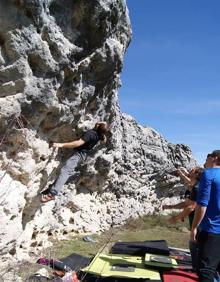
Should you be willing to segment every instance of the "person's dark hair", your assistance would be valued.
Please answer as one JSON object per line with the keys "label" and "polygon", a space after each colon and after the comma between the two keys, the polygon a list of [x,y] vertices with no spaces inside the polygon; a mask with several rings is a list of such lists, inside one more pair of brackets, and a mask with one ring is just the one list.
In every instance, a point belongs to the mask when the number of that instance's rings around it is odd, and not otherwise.
{"label": "person's dark hair", "polygon": [[197,180],[199,181],[204,170],[202,167],[195,167],[195,171],[194,172],[196,175]]}
{"label": "person's dark hair", "polygon": [[220,150],[215,150],[210,154],[209,155],[213,157],[217,157],[217,165],[220,165]]}
{"label": "person's dark hair", "polygon": [[100,122],[99,124],[99,122],[95,124],[94,130],[96,130],[101,137],[101,140],[104,140],[107,132],[108,130],[107,124],[105,123]]}

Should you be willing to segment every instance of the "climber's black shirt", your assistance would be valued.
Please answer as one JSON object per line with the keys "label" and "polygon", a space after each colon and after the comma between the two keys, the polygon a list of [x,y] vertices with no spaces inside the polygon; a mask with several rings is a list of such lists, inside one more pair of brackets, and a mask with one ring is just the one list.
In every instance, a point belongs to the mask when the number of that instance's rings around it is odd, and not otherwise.
{"label": "climber's black shirt", "polygon": [[80,138],[85,141],[85,144],[84,144],[76,149],[77,151],[82,152],[86,152],[86,153],[90,151],[100,140],[103,140],[103,138],[96,130],[92,129],[83,133],[81,137]]}

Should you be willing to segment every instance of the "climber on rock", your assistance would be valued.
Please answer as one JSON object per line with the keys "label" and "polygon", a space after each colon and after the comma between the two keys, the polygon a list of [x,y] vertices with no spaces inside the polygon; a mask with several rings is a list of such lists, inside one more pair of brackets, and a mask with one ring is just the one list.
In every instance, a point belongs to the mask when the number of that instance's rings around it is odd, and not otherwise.
{"label": "climber on rock", "polygon": [[55,199],[55,196],[57,196],[68,179],[74,175],[77,165],[85,161],[89,153],[93,148],[99,141],[105,144],[107,140],[106,135],[108,128],[106,122],[97,122],[94,128],[84,132],[80,139],[71,142],[65,143],[53,143],[53,147],[58,148],[74,148],[74,154],[67,160],[65,164],[61,169],[60,173],[54,185],[50,189],[48,193],[42,195],[41,202],[44,203]]}

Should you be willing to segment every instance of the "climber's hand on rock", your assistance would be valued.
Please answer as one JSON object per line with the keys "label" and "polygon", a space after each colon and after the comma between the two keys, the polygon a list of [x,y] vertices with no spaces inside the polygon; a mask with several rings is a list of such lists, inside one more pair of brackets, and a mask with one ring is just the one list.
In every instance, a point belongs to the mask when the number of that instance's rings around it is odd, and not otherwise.
{"label": "climber's hand on rock", "polygon": [[55,148],[62,148],[63,146],[63,144],[61,143],[53,143],[52,147],[53,146]]}

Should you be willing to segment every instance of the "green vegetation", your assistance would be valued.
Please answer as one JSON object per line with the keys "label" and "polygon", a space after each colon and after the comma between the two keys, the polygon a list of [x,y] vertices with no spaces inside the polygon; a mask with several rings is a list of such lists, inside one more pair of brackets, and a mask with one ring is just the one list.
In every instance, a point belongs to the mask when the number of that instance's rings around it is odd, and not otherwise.
{"label": "green vegetation", "polygon": [[179,222],[175,225],[171,225],[168,221],[168,216],[162,216],[155,215],[151,216],[147,216],[140,218],[136,220],[132,219],[125,225],[121,227],[111,229],[100,235],[90,235],[97,243],[84,242],[82,236],[71,238],[67,241],[58,242],[54,242],[54,246],[49,250],[50,254],[57,258],[64,257],[74,252],[82,255],[89,256],[93,255],[101,248],[105,245],[115,242],[120,241],[133,241],[156,240],[166,240],[169,246],[173,246],[181,248],[188,248],[189,232],[187,232],[188,223],[186,219],[185,223]]}
{"label": "green vegetation", "polygon": [[[77,253],[82,255],[91,257],[108,245],[118,241],[133,241],[156,240],[166,240],[169,246],[181,248],[188,248],[189,232],[187,229],[188,225],[188,221],[183,222],[179,222],[175,225],[171,225],[168,221],[168,216],[151,215],[153,216],[146,216],[135,220],[133,219],[129,220],[125,225],[117,228],[113,228],[99,235],[89,235],[97,242],[93,243],[83,241],[83,236],[75,236],[64,241],[54,241],[52,247],[44,250],[39,256],[44,256],[48,258],[60,258],[65,257],[73,253]],[[23,279],[28,277],[38,269],[44,266],[34,264],[20,264],[18,271],[19,274]]]}

